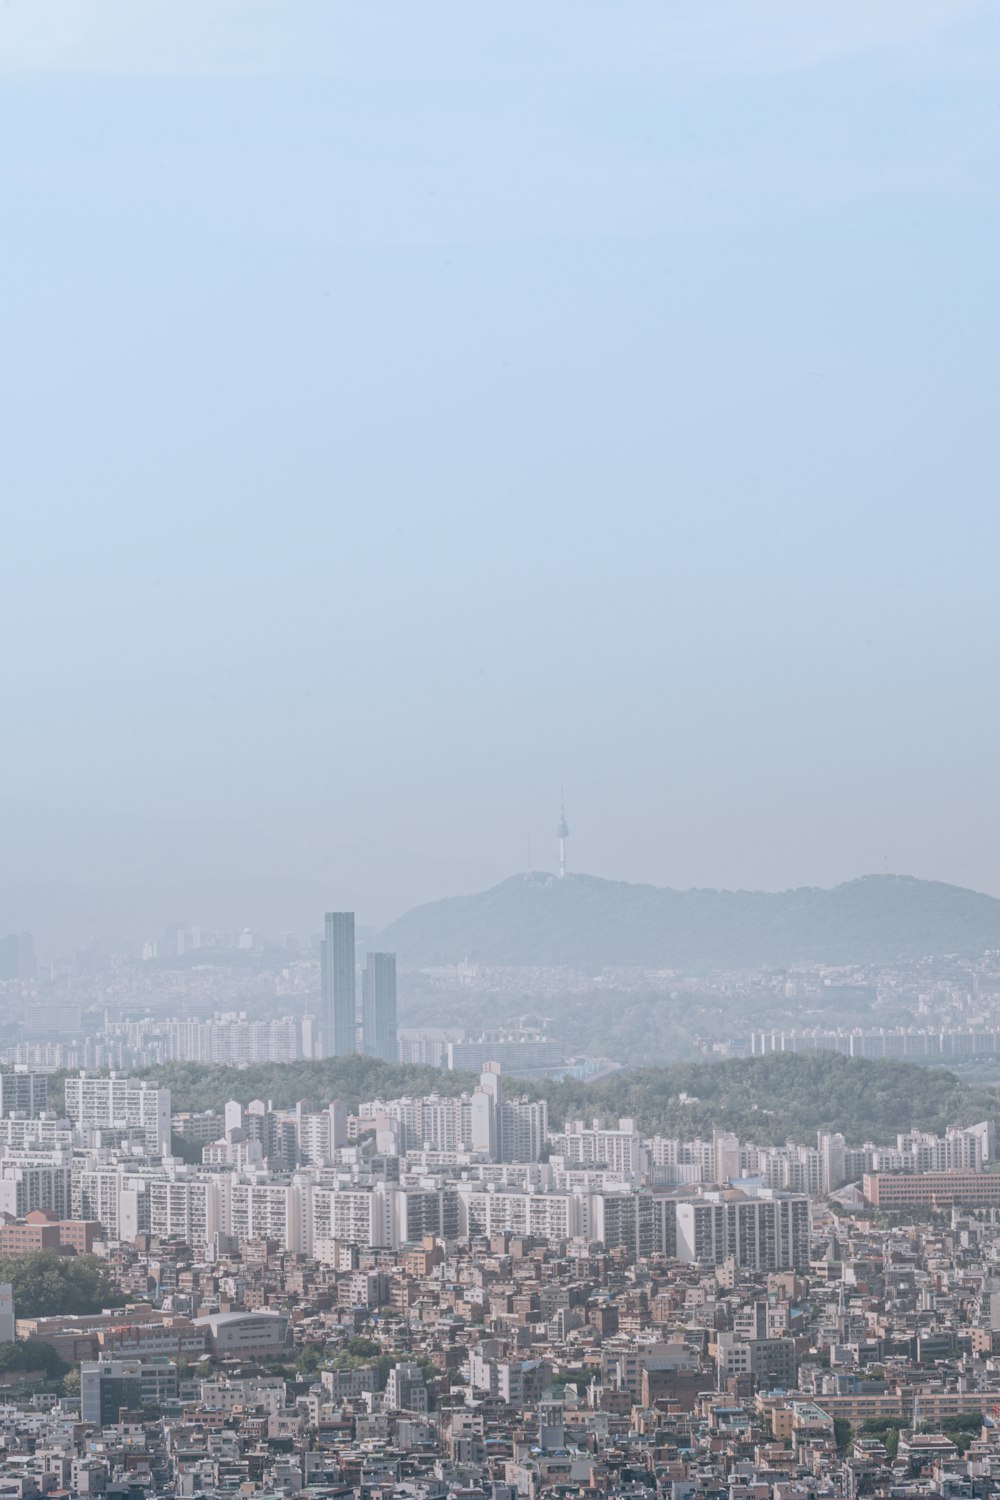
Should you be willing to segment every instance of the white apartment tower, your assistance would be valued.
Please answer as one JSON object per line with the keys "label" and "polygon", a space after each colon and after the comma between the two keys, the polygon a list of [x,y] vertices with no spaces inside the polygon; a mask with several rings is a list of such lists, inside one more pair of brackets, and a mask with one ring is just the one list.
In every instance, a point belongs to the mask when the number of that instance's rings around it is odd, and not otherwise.
{"label": "white apartment tower", "polygon": [[107,1077],[92,1077],[83,1072],[65,1080],[65,1112],[85,1141],[96,1132],[139,1129],[144,1132],[147,1151],[153,1155],[169,1155],[171,1142],[171,1097],[169,1089],[160,1089],[145,1081],[114,1073]]}

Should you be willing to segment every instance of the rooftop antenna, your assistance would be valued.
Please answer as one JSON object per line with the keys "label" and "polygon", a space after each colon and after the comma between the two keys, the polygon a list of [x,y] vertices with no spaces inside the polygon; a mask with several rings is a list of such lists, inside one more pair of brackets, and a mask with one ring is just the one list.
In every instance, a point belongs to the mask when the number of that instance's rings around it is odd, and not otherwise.
{"label": "rooftop antenna", "polygon": [[559,841],[559,878],[565,877],[566,871],[566,841],[569,836],[569,830],[565,814],[565,809],[563,789],[561,786],[560,793],[560,817],[557,829],[557,834]]}

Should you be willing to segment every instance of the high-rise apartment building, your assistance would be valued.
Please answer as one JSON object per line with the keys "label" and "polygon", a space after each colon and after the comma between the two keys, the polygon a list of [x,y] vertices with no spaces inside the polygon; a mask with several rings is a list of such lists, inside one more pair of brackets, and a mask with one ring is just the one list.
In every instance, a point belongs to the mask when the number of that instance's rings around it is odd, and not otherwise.
{"label": "high-rise apartment building", "polygon": [[227,1193],[230,1185],[228,1174],[217,1178],[197,1177],[149,1178],[148,1193],[150,1231],[154,1234],[185,1240],[198,1254],[208,1252],[222,1226],[225,1212],[228,1207]]}
{"label": "high-rise apartment building", "polygon": [[397,1060],[396,993],[396,954],[373,952],[368,955],[363,980],[362,1027],[362,1050],[364,1054],[392,1062]]}
{"label": "high-rise apartment building", "polygon": [[356,990],[355,923],[354,913],[329,912],[325,914],[325,935],[321,945],[321,998],[320,1003],[322,1048],[324,1056],[346,1056],[356,1053]]}
{"label": "high-rise apartment building", "polygon": [[764,1190],[753,1198],[737,1192],[726,1194],[710,1193],[699,1199],[676,1202],[676,1255],[687,1264],[720,1265],[729,1257],[741,1268],[766,1271],[790,1268],[802,1271],[808,1271],[810,1243],[810,1200],[803,1195],[774,1193]]}
{"label": "high-rise apartment building", "polygon": [[16,1113],[33,1119],[48,1108],[48,1076],[41,1073],[17,1070],[0,1074],[0,1116],[6,1117]]}
{"label": "high-rise apartment building", "polygon": [[154,1155],[169,1155],[171,1144],[171,1097],[169,1089],[159,1089],[148,1082],[113,1073],[108,1077],[93,1077],[81,1072],[78,1077],[67,1077],[65,1081],[66,1114],[86,1140],[95,1132],[142,1130],[147,1150]]}
{"label": "high-rise apartment building", "polygon": [[490,1063],[482,1073],[479,1086],[472,1096],[469,1123],[469,1136],[472,1149],[487,1155],[490,1159],[506,1163],[528,1163],[540,1160],[547,1140],[548,1132],[547,1102],[543,1100],[505,1099],[502,1092],[501,1069],[497,1063]]}
{"label": "high-rise apartment building", "polygon": [[333,1162],[336,1150],[348,1144],[346,1101],[333,1100],[328,1107],[320,1111],[311,1111],[300,1101],[295,1107],[294,1124],[300,1161],[307,1165],[321,1166]]}
{"label": "high-rise apartment building", "polygon": [[36,1209],[50,1210],[60,1219],[70,1218],[72,1204],[72,1170],[70,1152],[53,1151],[0,1158],[0,1212],[18,1220]]}
{"label": "high-rise apartment building", "polygon": [[585,1128],[582,1121],[567,1121],[565,1133],[552,1137],[552,1153],[562,1156],[567,1163],[602,1167],[637,1179],[642,1170],[642,1141],[632,1119],[619,1119],[618,1128]]}
{"label": "high-rise apartment building", "polygon": [[301,1192],[298,1185],[278,1182],[233,1182],[230,1188],[230,1231],[240,1244],[250,1240],[272,1239],[282,1250],[295,1254],[303,1252],[303,1221]]}
{"label": "high-rise apartment building", "polygon": [[498,1064],[489,1064],[482,1074],[479,1087],[474,1092],[471,1103],[471,1145],[473,1150],[484,1155],[491,1161],[496,1160],[499,1152],[499,1115],[501,1100],[501,1073]]}
{"label": "high-rise apartment building", "polygon": [[501,1099],[499,1111],[499,1160],[508,1163],[524,1163],[540,1161],[545,1148],[548,1134],[547,1101],[522,1099]]}

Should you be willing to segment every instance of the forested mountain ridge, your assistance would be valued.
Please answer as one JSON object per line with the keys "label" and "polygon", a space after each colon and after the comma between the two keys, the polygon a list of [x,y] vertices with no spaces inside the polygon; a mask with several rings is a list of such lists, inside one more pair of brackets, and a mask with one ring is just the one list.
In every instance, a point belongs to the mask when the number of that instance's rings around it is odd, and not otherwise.
{"label": "forested mountain ridge", "polygon": [[890,962],[938,953],[973,957],[1000,946],[1000,899],[959,887],[902,876],[880,875],[862,877],[829,889],[807,887],[781,892],[674,890],[571,874],[562,879],[537,873],[517,875],[482,893],[442,900],[414,908],[379,933],[370,946],[396,952],[403,967],[418,968],[470,962],[502,966],[568,966],[579,969],[627,966],[666,968],[692,973],[813,961],[835,963]]}
{"label": "forested mountain ridge", "polygon": [[[504,1080],[510,1095],[547,1098],[551,1128],[560,1128],[567,1119],[632,1117],[642,1132],[685,1136],[710,1135],[713,1128],[727,1129],[759,1144],[812,1143],[819,1128],[841,1130],[850,1142],[892,1143],[897,1133],[914,1128],[942,1133],[949,1124],[967,1125],[1000,1115],[1000,1096],[991,1089],[966,1085],[949,1071],[906,1063],[850,1059],[834,1053],[797,1054],[780,1053],[760,1058],[627,1069],[595,1082]],[[146,1075],[171,1089],[173,1110],[220,1109],[226,1099],[270,1099],[278,1108],[289,1108],[302,1099],[317,1109],[340,1097],[355,1109],[360,1100],[432,1092],[452,1096],[476,1084],[471,1076],[359,1057],[258,1065],[244,1069],[176,1063],[148,1070]]]}

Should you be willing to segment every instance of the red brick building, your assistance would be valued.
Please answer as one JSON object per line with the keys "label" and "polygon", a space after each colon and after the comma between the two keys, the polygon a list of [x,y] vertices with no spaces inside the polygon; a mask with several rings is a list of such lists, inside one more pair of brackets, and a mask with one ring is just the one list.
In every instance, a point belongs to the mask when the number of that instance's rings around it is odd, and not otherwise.
{"label": "red brick building", "polygon": [[38,1209],[32,1211],[22,1220],[0,1217],[0,1257],[18,1256],[43,1251],[53,1251],[66,1254],[90,1253],[95,1243],[102,1238],[102,1226],[96,1221],[59,1220],[48,1210]]}

